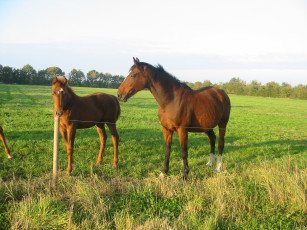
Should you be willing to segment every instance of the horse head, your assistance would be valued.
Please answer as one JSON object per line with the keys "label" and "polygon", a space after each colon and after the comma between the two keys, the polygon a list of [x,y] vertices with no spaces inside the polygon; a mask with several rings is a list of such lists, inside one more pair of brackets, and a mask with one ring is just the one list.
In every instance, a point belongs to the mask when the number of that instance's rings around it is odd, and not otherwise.
{"label": "horse head", "polygon": [[58,76],[54,78],[52,82],[52,93],[54,105],[55,112],[56,114],[61,116],[63,113],[63,108],[66,103],[67,89],[68,85],[67,80],[65,77],[61,76]]}
{"label": "horse head", "polygon": [[147,67],[147,66],[140,62],[138,58],[133,58],[134,62],[134,64],[130,69],[129,75],[126,78],[123,82],[119,87],[117,92],[118,100],[126,102],[128,98],[132,97],[133,95],[142,90],[148,86],[148,75],[149,71]]}

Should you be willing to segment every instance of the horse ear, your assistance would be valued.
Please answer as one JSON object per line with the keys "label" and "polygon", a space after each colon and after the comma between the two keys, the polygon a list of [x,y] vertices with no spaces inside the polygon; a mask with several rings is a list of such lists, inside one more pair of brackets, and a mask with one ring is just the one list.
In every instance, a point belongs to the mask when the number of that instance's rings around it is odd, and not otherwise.
{"label": "horse ear", "polygon": [[140,62],[138,58],[134,58],[133,56],[134,64],[137,66],[139,62]]}
{"label": "horse ear", "polygon": [[67,80],[64,76],[63,83],[65,85],[67,85]]}

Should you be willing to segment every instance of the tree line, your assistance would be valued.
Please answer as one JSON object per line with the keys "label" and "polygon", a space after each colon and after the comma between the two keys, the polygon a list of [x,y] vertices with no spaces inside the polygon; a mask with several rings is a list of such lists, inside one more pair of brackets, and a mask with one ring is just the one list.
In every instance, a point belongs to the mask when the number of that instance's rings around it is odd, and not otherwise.
{"label": "tree line", "polygon": [[203,87],[213,86],[225,90],[227,93],[232,94],[241,95],[256,96],[269,97],[284,98],[303,99],[307,100],[307,85],[300,84],[294,87],[289,84],[284,82],[281,85],[273,81],[267,83],[263,85],[259,82],[254,80],[249,84],[242,80],[238,78],[233,78],[228,82],[226,83],[212,84],[208,79],[203,82],[198,82],[192,83],[186,82],[191,88],[196,89]]}
{"label": "tree line", "polygon": [[[19,69],[14,68],[7,66],[3,67],[0,63],[0,83],[13,84],[50,85],[53,78],[59,75],[64,76],[68,79],[71,86],[78,86],[102,88],[118,88],[123,81],[125,77],[120,75],[113,75],[109,73],[100,73],[95,70],[91,70],[85,75],[81,70],[73,69],[66,75],[59,67],[50,67],[44,70],[37,71],[30,65],[26,65]],[[194,83],[186,82],[187,85],[194,89],[198,89],[202,87],[213,86],[224,90],[230,94],[255,96],[288,98],[301,99],[307,99],[307,85],[300,84],[300,85],[293,87],[290,84],[286,83],[279,84],[273,81],[269,82],[264,85],[257,81],[253,81],[249,84],[238,78],[232,78],[229,82],[225,83],[212,84],[209,80]]]}
{"label": "tree line", "polygon": [[59,67],[50,67],[43,70],[36,70],[30,65],[26,65],[19,69],[14,68],[7,66],[3,67],[0,63],[0,83],[13,84],[20,84],[43,85],[50,85],[52,80],[56,76],[65,76],[69,80],[69,84],[72,86],[97,87],[95,88],[118,88],[123,81],[125,77],[118,75],[113,75],[109,73],[100,73],[95,70],[91,70],[85,75],[81,70],[73,69],[66,75]]}

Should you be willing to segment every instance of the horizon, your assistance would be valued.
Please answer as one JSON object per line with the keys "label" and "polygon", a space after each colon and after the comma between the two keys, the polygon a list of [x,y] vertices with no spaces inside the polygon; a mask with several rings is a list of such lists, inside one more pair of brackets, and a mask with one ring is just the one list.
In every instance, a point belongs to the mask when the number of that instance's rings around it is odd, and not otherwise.
{"label": "horizon", "polygon": [[[273,81],[269,81],[264,83],[255,79],[251,80],[252,81],[247,81],[239,77],[232,77],[228,80],[217,82],[213,82],[212,80],[208,79],[199,80],[195,81],[182,80],[175,75],[169,73],[180,81],[184,83],[190,83],[194,84],[198,82],[203,83],[206,81],[210,81],[213,85],[215,84],[217,85],[227,83],[233,79],[234,78],[236,78],[240,80],[241,81],[245,81],[247,85],[249,85],[254,81],[255,81],[262,84],[260,85],[265,85],[270,82],[274,82],[279,84],[280,86],[284,83],[290,84],[292,86],[290,87],[295,87],[299,85],[307,85],[307,84],[300,83],[296,85],[294,85],[288,82],[282,81],[284,82]],[[33,67],[36,72],[40,71],[45,70],[50,67],[57,67],[61,69],[65,74],[64,77],[66,77],[69,81],[68,76],[69,72],[70,73],[72,69],[70,71],[66,71],[61,68],[58,66],[48,66],[47,68],[41,69],[37,69],[30,64],[26,64],[18,68],[19,67],[14,67],[10,66],[8,67],[15,69],[19,69],[21,70],[24,66],[29,65]],[[95,69],[96,72],[106,74],[111,74],[112,76],[116,76],[127,77],[126,75],[116,74],[115,74],[108,72],[100,71]],[[93,70],[95,70],[93,69],[86,72],[82,70],[77,68],[73,68],[84,73],[84,74],[86,78],[87,73]],[[0,63],[4,68],[7,65],[3,65]],[[166,70],[165,70],[165,71],[169,72]]]}

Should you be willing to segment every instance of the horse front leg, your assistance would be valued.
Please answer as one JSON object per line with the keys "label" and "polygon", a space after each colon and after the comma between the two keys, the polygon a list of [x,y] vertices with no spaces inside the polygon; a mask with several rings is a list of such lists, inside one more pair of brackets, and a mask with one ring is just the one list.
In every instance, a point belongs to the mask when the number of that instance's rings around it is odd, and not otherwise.
{"label": "horse front leg", "polygon": [[4,145],[5,151],[9,159],[13,158],[12,157],[11,152],[10,154],[10,150],[8,146],[4,135],[3,129],[0,125],[0,138],[2,141]]}
{"label": "horse front leg", "polygon": [[183,180],[186,180],[189,172],[188,159],[188,133],[186,129],[184,128],[180,128],[178,131],[179,139],[181,147],[181,151],[183,166],[183,171],[184,169],[183,176]]}
{"label": "horse front leg", "polygon": [[164,175],[168,173],[169,169],[169,164],[170,156],[172,141],[173,131],[168,129],[169,128],[163,127],[163,132],[165,143],[165,154],[164,165],[162,173],[161,172],[160,177],[164,177]]}
{"label": "horse front leg", "polygon": [[72,173],[73,169],[73,162],[74,164],[73,157],[74,140],[75,138],[76,130],[74,127],[70,127],[66,129],[63,128],[63,130],[61,127],[60,131],[63,137],[64,141],[64,143],[66,150],[68,158],[67,174],[68,176]]}
{"label": "horse front leg", "polygon": [[104,124],[100,124],[95,127],[97,127],[97,131],[99,135],[100,141],[100,148],[98,156],[97,163],[94,165],[97,166],[103,161],[104,151],[106,143],[107,137],[105,129],[105,125]]}
{"label": "horse front leg", "polygon": [[118,163],[118,152],[119,136],[116,128],[116,124],[107,124],[112,136],[112,140],[114,148],[114,153],[113,168],[116,168]]}

